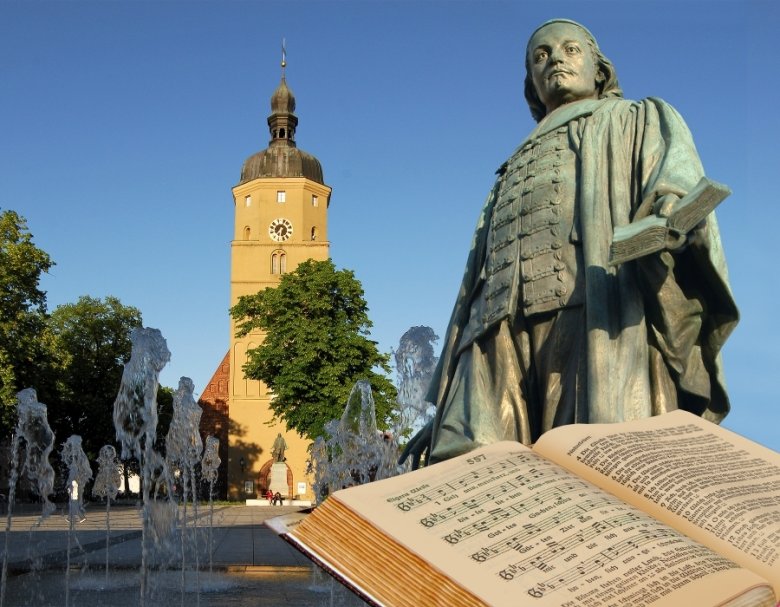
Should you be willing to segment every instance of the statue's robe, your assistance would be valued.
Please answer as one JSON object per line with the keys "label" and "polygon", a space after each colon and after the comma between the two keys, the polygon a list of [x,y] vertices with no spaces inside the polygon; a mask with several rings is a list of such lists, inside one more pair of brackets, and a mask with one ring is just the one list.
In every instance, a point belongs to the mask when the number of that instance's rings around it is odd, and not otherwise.
{"label": "statue's robe", "polygon": [[[546,405],[528,399],[523,380],[533,362],[520,362],[513,332],[522,304],[488,320],[486,294],[487,243],[501,178],[489,195],[478,222],[465,273],[427,399],[438,406],[432,429],[430,462],[439,461],[495,441],[514,440],[530,444],[552,426],[572,422],[594,423],[617,422],[646,417],[681,408],[718,423],[730,410],[720,360],[720,349],[739,318],[732,296],[714,214],[709,216],[699,238],[676,253],[665,252],[613,267],[607,262],[614,229],[652,212],[654,201],[668,193],[682,196],[697,184],[704,172],[689,131],[679,114],[662,100],[651,98],[638,102],[614,98],[580,101],[561,106],[542,120],[523,145],[555,129],[568,128],[568,140],[576,155],[576,210],[585,288],[580,318],[584,324],[584,342],[578,352],[566,352],[561,360],[577,356],[585,395],[572,414],[562,419],[538,410]],[[511,289],[522,289],[522,278],[515,279]]]}

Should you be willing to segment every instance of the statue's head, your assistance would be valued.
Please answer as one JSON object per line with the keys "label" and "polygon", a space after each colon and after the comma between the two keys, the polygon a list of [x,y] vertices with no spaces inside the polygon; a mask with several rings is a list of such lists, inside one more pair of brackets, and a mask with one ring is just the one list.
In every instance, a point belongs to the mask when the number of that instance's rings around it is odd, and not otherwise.
{"label": "statue's head", "polygon": [[526,66],[525,96],[534,119],[538,122],[552,110],[568,102],[589,98],[623,97],[614,66],[600,50],[593,35],[583,26],[571,20],[555,19],[544,23],[532,33],[527,46],[525,62]]}

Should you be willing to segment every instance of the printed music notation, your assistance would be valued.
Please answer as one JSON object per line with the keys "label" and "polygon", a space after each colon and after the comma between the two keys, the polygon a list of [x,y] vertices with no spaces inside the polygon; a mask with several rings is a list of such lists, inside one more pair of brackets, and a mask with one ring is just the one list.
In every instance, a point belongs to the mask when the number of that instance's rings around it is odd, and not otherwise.
{"label": "printed music notation", "polygon": [[[517,574],[533,569],[544,570],[547,564],[558,554],[571,551],[602,534],[606,530],[612,528],[619,528],[630,522],[636,522],[637,517],[629,513],[618,515],[609,519],[595,523],[581,532],[568,537],[560,541],[552,540],[546,543],[546,548],[539,552],[535,552],[533,556],[516,561],[498,573],[504,579],[511,579]],[[615,557],[619,554],[613,552],[614,546],[606,549]],[[647,530],[641,530],[639,535],[646,538]],[[638,545],[629,541],[627,547]],[[602,562],[597,557],[595,563]],[[589,571],[581,571],[582,575]]]}
{"label": "printed music notation", "polygon": [[[547,470],[541,471],[537,469],[525,470],[518,475],[519,456],[511,456],[498,462],[486,465],[479,465],[458,477],[431,487],[426,486],[424,491],[418,491],[400,500],[392,497],[388,499],[399,509],[405,512],[410,512],[425,505],[463,494],[467,494],[485,485],[492,485],[495,481],[509,477],[513,477],[509,483],[502,487],[505,492],[526,487],[540,479],[556,473],[556,469],[551,467]],[[469,502],[470,507],[475,507],[498,496],[495,489],[475,495]]]}
{"label": "printed music notation", "polygon": [[432,502],[457,494],[461,491],[467,491],[482,483],[487,484],[510,475],[517,470],[517,462],[512,458],[508,458],[499,462],[487,465],[478,465],[464,474],[447,482],[428,488],[423,492],[419,492],[395,503],[396,507],[403,511],[408,512]]}
{"label": "printed music notation", "polygon": [[[655,529],[653,530],[642,530],[618,543],[608,547],[573,567],[559,573],[542,582],[537,583],[534,587],[528,590],[528,594],[536,598],[540,598],[544,595],[600,569],[610,562],[620,557],[636,551],[640,546],[665,538],[676,538],[678,544],[680,541],[678,533],[670,529]],[[504,579],[511,580],[516,575],[524,570],[522,566],[511,565],[498,574]]]}
{"label": "printed music notation", "polygon": [[[483,562],[510,551],[524,551],[523,549],[549,531],[558,528],[564,523],[574,520],[582,524],[587,523],[594,518],[586,514],[590,511],[610,503],[607,497],[589,499],[543,520],[538,523],[529,523],[523,524],[518,532],[482,548],[478,551],[471,554],[471,558],[478,562]],[[566,546],[570,543],[579,544],[599,535],[608,528],[625,524],[633,514],[627,514],[595,522],[581,531],[574,534],[565,543],[550,542],[557,547]]]}
{"label": "printed music notation", "polygon": [[[582,486],[581,482],[570,482],[543,490],[530,495],[523,491],[524,483],[508,481],[491,490],[479,494],[454,506],[430,513],[419,521],[424,527],[433,527],[459,516],[468,510],[472,510],[486,503],[505,497],[509,500],[525,497],[521,503],[513,503],[505,508],[501,508],[505,513],[502,518],[507,518],[532,509],[551,500],[558,501],[565,499],[563,494],[569,491],[573,491]],[[496,520],[490,515],[486,520]],[[482,524],[478,521],[472,525]],[[488,526],[481,530],[488,530]]]}
{"label": "printed music notation", "polygon": [[409,516],[434,541],[440,541],[500,580],[517,583],[525,576],[529,583],[523,590],[531,597],[540,598],[559,589],[612,575],[626,558],[633,559],[662,547],[675,532],[662,529],[656,522],[609,495],[597,490],[589,483],[544,460],[516,452],[497,462],[489,462],[476,457],[468,461],[468,467],[455,475],[424,484],[386,497],[387,502],[405,517]]}

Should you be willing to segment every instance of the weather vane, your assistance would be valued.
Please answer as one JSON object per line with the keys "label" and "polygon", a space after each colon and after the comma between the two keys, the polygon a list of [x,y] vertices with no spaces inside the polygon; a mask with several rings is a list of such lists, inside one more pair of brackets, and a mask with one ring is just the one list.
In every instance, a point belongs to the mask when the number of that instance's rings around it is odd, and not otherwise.
{"label": "weather vane", "polygon": [[285,76],[285,69],[287,64],[286,59],[286,42],[284,38],[283,37],[282,44],[282,62],[281,60],[282,75],[283,79]]}

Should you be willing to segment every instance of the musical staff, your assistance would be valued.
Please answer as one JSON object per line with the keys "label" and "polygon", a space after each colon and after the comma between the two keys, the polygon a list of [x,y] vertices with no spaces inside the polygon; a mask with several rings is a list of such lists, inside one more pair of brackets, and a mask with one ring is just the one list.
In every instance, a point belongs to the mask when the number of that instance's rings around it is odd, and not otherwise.
{"label": "musical staff", "polygon": [[[603,568],[611,561],[636,551],[642,546],[654,542],[659,539],[679,537],[677,533],[670,529],[657,529],[641,531],[603,550],[574,566],[551,577],[535,585],[535,592],[531,596],[540,597],[580,578]],[[515,572],[513,564],[498,574],[504,579],[513,579]]]}
{"label": "musical staff", "polygon": [[660,528],[656,522],[613,497],[597,490],[589,483],[546,461],[517,452],[498,461],[481,458],[468,459],[468,466],[457,474],[389,496],[387,500],[402,517],[411,516],[421,533],[429,534],[432,542],[441,542],[456,553],[477,563],[492,575],[506,582],[516,583],[521,579],[533,580],[521,590],[538,599],[567,586],[587,583],[587,577],[615,574],[624,559],[650,553],[642,547],[649,543],[654,551],[663,545],[660,541],[675,536],[674,532]]}
{"label": "musical staff", "polygon": [[[511,475],[517,471],[518,463],[516,457],[509,457],[498,462],[479,466],[448,482],[437,485],[424,492],[417,493],[400,501],[395,500],[391,497],[388,501],[396,501],[396,505],[401,511],[409,512],[428,503],[438,501],[453,495],[458,495],[460,491],[469,490],[481,484],[492,484],[495,480],[505,478]],[[527,479],[517,478],[516,481],[520,486],[524,485]],[[537,478],[541,475],[537,472],[533,472],[529,479]]]}
{"label": "musical staff", "polygon": [[[545,533],[558,527],[563,523],[574,520],[583,523],[588,522],[583,514],[609,503],[608,497],[596,497],[584,501],[566,509],[537,523],[527,523],[521,526],[520,531],[498,541],[487,545],[471,555],[472,560],[483,562],[510,551],[520,551],[531,544]],[[583,541],[599,534],[607,528],[605,521],[600,521],[591,525],[585,533],[575,534],[571,537],[583,536]]]}

